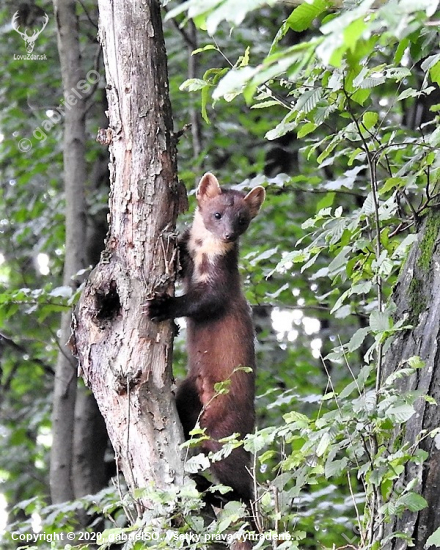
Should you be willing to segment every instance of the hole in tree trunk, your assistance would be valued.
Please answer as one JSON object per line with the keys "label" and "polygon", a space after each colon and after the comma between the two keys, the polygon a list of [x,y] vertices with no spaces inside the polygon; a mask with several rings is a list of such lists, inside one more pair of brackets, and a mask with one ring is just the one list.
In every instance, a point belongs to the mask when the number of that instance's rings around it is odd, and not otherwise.
{"label": "hole in tree trunk", "polygon": [[121,307],[119,296],[117,290],[117,286],[115,281],[111,281],[109,287],[108,291],[97,291],[96,296],[96,309],[97,311],[96,318],[100,320],[113,319],[118,315]]}

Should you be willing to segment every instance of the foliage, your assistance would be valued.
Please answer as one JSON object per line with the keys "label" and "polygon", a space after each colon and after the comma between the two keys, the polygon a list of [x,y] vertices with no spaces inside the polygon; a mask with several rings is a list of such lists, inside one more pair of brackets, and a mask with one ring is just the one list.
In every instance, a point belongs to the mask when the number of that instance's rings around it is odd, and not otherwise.
{"label": "foliage", "polygon": [[[171,4],[166,23],[170,81],[176,127],[182,129],[195,109],[201,113],[201,149],[198,153],[187,131],[179,141],[180,176],[190,191],[203,169],[215,171],[222,183],[246,188],[263,183],[269,192],[263,215],[253,222],[243,241],[241,256],[243,278],[258,332],[258,431],[243,442],[230,438],[224,452],[242,443],[256,454],[255,471],[259,487],[259,520],[263,533],[290,534],[277,548],[335,548],[351,544],[361,548],[381,548],[386,542],[381,535],[383,524],[395,515],[426,506],[417,489],[425,454],[419,447],[402,444],[405,423],[413,414],[417,400],[429,397],[400,391],[398,382],[424,367],[420,358],[410,356],[393,377],[383,379],[383,357],[394,336],[418,321],[416,311],[408,319],[395,319],[391,293],[410,247],[416,245],[420,221],[431,206],[437,204],[439,164],[437,159],[440,64],[436,2],[413,3],[391,0],[376,7],[368,0],[335,9],[325,0],[304,3],[293,9],[276,2],[191,1]],[[59,507],[47,507],[47,435],[50,430],[50,401],[58,312],[74,300],[60,287],[64,236],[62,206],[60,123],[42,141],[32,137],[32,151],[25,153],[18,148],[19,138],[31,136],[46,116],[47,102],[31,108],[48,90],[57,106],[60,86],[56,61],[52,59],[38,72],[24,61],[2,68],[2,88],[1,199],[0,332],[18,346],[3,350],[1,379],[6,413],[0,424],[4,451],[0,463],[2,490],[23,532],[29,532],[32,513],[39,515],[45,534],[75,530],[78,510],[88,509],[91,515],[104,510],[105,530],[98,542],[107,549],[116,536],[124,548],[205,548],[207,532],[222,538],[246,530],[246,512],[236,503],[230,503],[207,528],[199,512],[201,503],[192,481],[172,494],[144,489],[156,507],[137,519],[135,499],[112,491]],[[176,376],[184,375],[184,326],[175,349]],[[195,20],[200,44],[188,44],[184,14]],[[4,58],[20,45],[20,37],[5,33]],[[193,473],[207,467],[206,457],[191,457],[186,466]],[[195,50],[196,73],[185,79],[188,51]],[[43,274],[35,261],[40,253],[48,254],[49,273]],[[100,211],[103,203],[90,194],[91,211]],[[56,51],[54,37],[46,33],[46,50]],[[85,43],[86,60],[90,68],[94,50]],[[274,543],[265,539],[255,547],[270,548]],[[91,166],[99,153],[91,147],[89,161]],[[404,471],[411,473],[408,485],[401,482]],[[91,116],[90,143],[97,123]],[[130,534],[144,539],[123,543]],[[436,434],[421,433],[420,440]]]}
{"label": "foliage", "polygon": [[[381,539],[383,522],[407,509],[414,511],[426,506],[424,499],[411,490],[418,484],[417,475],[408,487],[396,489],[399,475],[413,462],[419,466],[426,458],[420,449],[402,447],[398,433],[415,412],[414,403],[424,395],[400,394],[391,381],[382,379],[383,357],[395,333],[406,330],[415,319],[393,319],[394,307],[389,295],[410,246],[415,242],[420,219],[437,200],[439,166],[436,154],[438,143],[437,117],[440,58],[432,46],[437,46],[437,28],[426,24],[436,13],[437,3],[426,3],[423,7],[390,1],[374,10],[369,0],[335,13],[324,0],[298,6],[283,22],[263,58],[253,55],[253,43],[248,42],[232,63],[208,67],[202,78],[188,79],[180,88],[191,93],[201,91],[201,112],[206,123],[210,120],[210,97],[214,108],[242,97],[251,109],[271,111],[284,107],[286,113],[275,127],[266,132],[266,138],[273,141],[294,134],[302,143],[298,159],[301,175],[284,179],[281,188],[287,193],[300,181],[303,190],[323,194],[315,204],[315,213],[302,222],[303,235],[297,240],[295,249],[268,250],[262,259],[272,261],[277,254],[281,259],[268,274],[273,278],[290,272],[302,263],[301,273],[309,274],[314,303],[325,302],[334,318],[360,324],[322,359],[330,383],[317,411],[305,416],[298,412],[284,414],[285,426],[256,433],[253,451],[282,437],[289,449],[283,448],[284,459],[272,448],[258,458],[282,473],[270,485],[280,494],[280,502],[272,498],[270,488],[263,492],[262,506],[277,525],[279,518],[311,535],[314,526],[319,532],[313,539],[326,547],[343,543],[334,527],[330,536],[315,500],[307,499],[307,511],[301,509],[305,493],[320,493],[335,478],[345,477],[359,529],[359,546],[379,548],[388,541]],[[231,24],[236,33],[245,13],[255,8],[247,3],[238,10],[228,10],[228,1],[209,5],[190,0],[171,11],[169,17],[185,12],[213,37],[213,43],[197,49],[193,54],[206,56],[217,51],[228,61],[228,57],[214,36],[223,20]],[[336,384],[333,365],[346,366],[353,379],[348,385]],[[398,376],[409,376],[422,365],[418,358],[411,357]],[[422,106],[425,112],[416,126],[409,123],[410,110]],[[383,452],[383,442],[393,440],[396,446]],[[294,403],[288,390],[281,398]],[[294,33],[309,31],[297,41]],[[352,478],[360,483],[354,491]]]}
{"label": "foliage", "polygon": [[[47,439],[50,429],[50,404],[47,399],[53,379],[53,362],[56,355],[56,345],[53,336],[57,329],[60,298],[50,294],[57,284],[62,267],[61,254],[56,254],[55,250],[61,251],[64,232],[60,210],[59,177],[61,157],[60,138],[60,127],[55,127],[46,139],[36,139],[31,135],[45,117],[44,107],[54,97],[59,86],[59,73],[55,67],[50,75],[40,72],[33,72],[24,60],[13,60],[14,54],[24,53],[23,42],[16,32],[6,32],[6,27],[2,27],[1,53],[6,62],[2,68],[0,171],[1,175],[0,196],[1,241],[0,256],[0,306],[1,402],[2,409],[0,435],[2,450],[0,464],[1,491],[12,504],[28,499],[46,489]],[[55,43],[48,32],[41,35],[39,45],[50,51],[48,63],[54,64]],[[11,20],[7,6],[1,6],[2,21]],[[46,261],[48,270],[44,275],[39,268],[39,261]],[[25,140],[30,137],[34,147],[29,151]],[[40,90],[44,88],[46,99],[43,103]]]}

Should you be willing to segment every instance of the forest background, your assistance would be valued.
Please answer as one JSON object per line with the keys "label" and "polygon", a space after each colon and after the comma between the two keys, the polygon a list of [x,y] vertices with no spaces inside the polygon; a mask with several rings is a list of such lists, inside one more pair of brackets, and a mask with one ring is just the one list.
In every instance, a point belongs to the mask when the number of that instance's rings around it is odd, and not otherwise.
{"label": "forest background", "polygon": [[[262,214],[254,220],[241,245],[241,271],[247,297],[253,309],[258,341],[257,432],[246,444],[256,454],[255,470],[259,488],[259,511],[264,529],[292,536],[278,548],[405,548],[411,540],[419,549],[440,546],[438,399],[440,371],[437,352],[440,313],[438,180],[440,131],[438,127],[440,68],[438,2],[426,0],[416,3],[393,0],[376,5],[370,0],[340,5],[321,0],[293,5],[286,2],[214,2],[168,3],[163,9],[174,131],[178,136],[178,174],[189,193],[190,211],[194,209],[194,188],[203,171],[213,171],[222,184],[244,189],[264,184],[268,195]],[[54,436],[53,410],[63,406],[64,395],[54,391],[56,366],[65,360],[77,370],[63,347],[66,327],[60,333],[60,312],[67,319],[82,290],[81,281],[100,257],[107,229],[109,182],[107,146],[95,140],[98,130],[107,128],[105,78],[101,49],[97,41],[98,10],[95,1],[70,2],[77,22],[77,44],[85,83],[60,65],[54,13],[64,2],[28,3],[27,25],[41,24],[43,11],[50,19],[34,44],[34,59],[26,59],[24,39],[12,26],[16,3],[8,0],[0,9],[2,69],[0,168],[0,315],[1,403],[0,504],[4,508],[1,547],[16,548],[10,534],[42,530],[47,533],[81,529],[146,530],[117,471],[105,427],[90,392],[78,380],[74,424]],[[65,189],[62,175],[70,110],[63,104],[63,80],[84,105],[85,136],[84,163],[76,178],[84,185],[84,199],[76,216],[87,230],[80,244],[88,264],[66,276],[66,220],[76,188]],[[54,455],[66,447],[72,450],[71,486],[55,481]],[[174,375],[181,380],[185,374],[184,325],[174,343]],[[173,528],[164,495],[158,506],[161,530]],[[215,529],[223,533],[241,513],[231,507]],[[180,231],[192,221],[190,212],[179,217]]]}

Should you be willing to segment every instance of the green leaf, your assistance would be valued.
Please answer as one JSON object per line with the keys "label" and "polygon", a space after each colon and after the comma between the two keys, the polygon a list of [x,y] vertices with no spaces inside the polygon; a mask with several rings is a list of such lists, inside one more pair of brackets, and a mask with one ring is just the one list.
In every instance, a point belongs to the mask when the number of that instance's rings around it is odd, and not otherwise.
{"label": "green leaf", "polygon": [[282,416],[284,420],[287,424],[291,424],[294,423],[304,428],[308,427],[309,423],[309,419],[306,415],[299,413],[295,411],[292,411]]}
{"label": "green leaf", "polygon": [[309,259],[301,268],[301,273],[302,273],[313,265],[316,261],[320,255],[320,250],[319,252],[309,258]]}
{"label": "green leaf", "polygon": [[356,148],[351,154],[349,158],[348,159],[348,163],[347,161],[348,166],[352,166],[355,160],[362,158],[365,154],[364,150],[360,148]]}
{"label": "green leaf", "polygon": [[438,61],[435,65],[430,68],[429,73],[432,81],[439,85],[440,85],[440,61]]}
{"label": "green leaf", "polygon": [[344,29],[344,45],[352,50],[356,47],[357,42],[362,35],[366,27],[365,19],[366,18],[362,17],[352,22],[349,26]]}
{"label": "green leaf", "polygon": [[410,368],[402,368],[388,376],[384,383],[384,386],[391,386],[396,380],[400,380],[400,379],[411,375],[414,373],[414,369]]}
{"label": "green leaf", "polygon": [[50,296],[57,297],[68,298],[72,296],[72,288],[68,286],[62,286],[60,287],[54,288],[49,294]]}
{"label": "green leaf", "polygon": [[315,89],[309,90],[302,94],[295,106],[295,110],[301,113],[307,114],[313,110],[316,106],[322,96],[322,88],[319,87]]}
{"label": "green leaf", "polygon": [[426,363],[419,357],[421,356],[413,356],[406,360],[408,365],[414,369],[419,369],[424,367]]}
{"label": "green leaf", "polygon": [[394,421],[399,423],[403,423],[410,419],[415,413],[414,407],[408,404],[404,404],[402,405],[398,405],[389,407],[386,412],[386,417],[391,417]]}
{"label": "green leaf", "polygon": [[388,68],[385,72],[385,77],[388,79],[392,79],[398,82],[399,82],[405,78],[410,77],[412,74],[410,70],[408,68],[404,67],[390,67],[392,68]]}
{"label": "green leaf", "polygon": [[209,44],[205,46],[197,49],[192,52],[191,55],[195,55],[202,52],[212,50],[218,51],[218,48],[215,46],[211,44]]}
{"label": "green leaf", "polygon": [[327,479],[334,476],[338,476],[345,472],[348,462],[348,457],[344,457],[339,460],[327,460],[325,465],[324,472],[325,476]]}
{"label": "green leaf", "polygon": [[318,156],[317,160],[319,164],[323,163],[323,161],[329,157],[329,156],[337,146],[342,139],[342,135],[338,134],[337,135],[333,137],[329,144],[326,147],[322,153]]}
{"label": "green leaf", "polygon": [[360,88],[363,89],[368,89],[376,87],[386,82],[386,76],[380,73],[374,73],[373,75],[362,80],[360,84]]}
{"label": "green leaf", "polygon": [[239,68],[245,67],[249,65],[250,51],[250,46],[247,46],[244,55],[239,58],[238,65]]}
{"label": "green leaf", "polygon": [[345,299],[350,295],[350,289],[349,289],[345,291],[344,291],[338,299],[335,304],[332,308],[330,312],[332,314],[341,308],[344,303]]}
{"label": "green leaf", "polygon": [[407,98],[412,97],[416,97],[420,95],[420,93],[416,90],[412,88],[409,88],[405,90],[398,96],[397,101],[400,101]]}
{"label": "green leaf", "polygon": [[376,333],[382,333],[390,330],[392,324],[392,320],[388,312],[381,312],[376,310],[371,313],[369,321],[370,326],[372,330]]}
{"label": "green leaf", "polygon": [[275,100],[266,100],[268,101],[264,101],[257,103],[254,104],[250,107],[253,109],[260,109],[277,106],[279,105],[279,101]]}
{"label": "green leaf", "polygon": [[425,549],[429,549],[432,546],[440,547],[440,527],[430,535],[426,542],[424,546]]}
{"label": "green leaf", "polygon": [[209,83],[204,80],[195,78],[191,79],[188,79],[181,84],[179,88],[182,91],[197,91],[209,86]]}
{"label": "green leaf", "polygon": [[396,503],[396,507],[410,510],[412,512],[417,512],[427,507],[428,505],[426,500],[422,496],[414,492],[410,492],[403,495],[397,499]]}
{"label": "green leaf", "polygon": [[213,99],[219,99],[231,93],[238,94],[242,93],[245,86],[248,82],[256,73],[258,69],[248,66],[246,67],[233,69],[227,72],[227,73],[219,82],[213,93]]}
{"label": "green leaf", "polygon": [[329,433],[330,432],[325,432],[320,440],[315,452],[318,457],[323,456],[327,449],[331,443],[331,439],[332,439]]}
{"label": "green leaf", "polygon": [[406,49],[408,48],[409,42],[410,44],[409,38],[405,38],[400,41],[395,53],[394,60],[395,65],[399,65],[400,64]]}
{"label": "green leaf", "polygon": [[326,36],[326,40],[317,49],[317,56],[326,64],[330,64],[334,66],[340,66],[344,54],[347,49],[352,48],[356,41],[356,36],[360,31],[360,25],[356,22],[345,37],[346,30],[350,28],[353,23],[359,20],[363,20],[374,2],[374,0],[364,0],[358,4],[356,8],[344,10],[339,16],[333,18],[321,26],[320,30]]}
{"label": "green leaf", "polygon": [[374,127],[378,120],[378,114],[375,112],[374,112],[369,111],[365,112],[362,118],[362,120],[364,127],[368,130],[369,130],[373,127]]}
{"label": "green leaf", "polygon": [[196,473],[208,469],[210,466],[210,462],[207,456],[201,453],[188,459],[185,463],[185,471],[189,473]]}
{"label": "green leaf", "polygon": [[370,332],[370,328],[368,327],[364,327],[357,330],[350,340],[347,346],[347,348],[348,352],[352,352],[360,348],[369,332]]}
{"label": "green leaf", "polygon": [[359,283],[353,285],[350,291],[350,295],[357,294],[368,294],[370,291],[372,287],[372,281],[370,280],[368,281],[363,281]]}
{"label": "green leaf", "polygon": [[391,177],[386,179],[384,184],[379,190],[379,194],[382,195],[394,189],[404,187],[406,183],[406,179],[399,177]]}
{"label": "green leaf", "polygon": [[351,250],[349,247],[344,247],[328,266],[330,274],[331,273],[337,271],[343,267],[346,266],[347,261],[347,257]]}
{"label": "green leaf", "polygon": [[291,112],[273,129],[267,132],[265,136],[266,139],[271,140],[277,139],[282,136],[296,129],[297,125],[297,121],[291,121],[292,117],[296,116],[296,113]]}
{"label": "green leaf", "polygon": [[316,17],[317,17],[327,9],[327,3],[323,0],[314,0],[313,3],[304,2],[294,9],[292,13],[288,18],[286,22],[291,29],[297,32],[301,32],[307,30],[313,22]]}
{"label": "green leaf", "polygon": [[360,105],[363,105],[368,98],[369,98],[371,94],[371,90],[369,89],[358,89],[351,97],[351,99]]}
{"label": "green leaf", "polygon": [[429,73],[432,81],[440,85],[440,54],[436,54],[428,57],[423,62],[421,66],[424,71]]}
{"label": "green leaf", "polygon": [[438,126],[432,133],[429,137],[429,144],[433,147],[438,147],[438,146],[440,143],[440,129]]}
{"label": "green leaf", "polygon": [[316,124],[311,122],[307,122],[298,129],[297,135],[298,139],[304,137],[315,130],[318,126]]}
{"label": "green leaf", "polygon": [[[235,0],[205,0],[191,3],[200,11],[208,11],[212,5],[216,8],[211,10],[206,19],[206,28],[209,35],[213,36],[221,22],[226,21],[231,25],[235,27],[240,26],[248,13],[262,8],[269,4],[275,3],[274,0],[250,0],[238,2]],[[191,17],[190,11],[188,11],[188,16]]]}
{"label": "green leaf", "polygon": [[221,382],[215,383],[214,385],[214,389],[216,393],[216,394],[221,395],[228,394],[230,390],[231,382],[230,378]]}
{"label": "green leaf", "polygon": [[408,252],[409,247],[411,247],[418,239],[417,234],[409,234],[398,246],[394,251],[392,255],[392,259],[401,259],[405,258]]}
{"label": "green leaf", "polygon": [[219,520],[217,529],[221,532],[225,531],[231,524],[236,522],[245,515],[245,510],[244,506],[241,502],[235,501],[229,501],[220,512],[219,516]]}
{"label": "green leaf", "polygon": [[336,194],[337,193],[331,192],[329,193],[328,193],[317,203],[316,210],[318,212],[325,208],[331,207],[333,205]]}
{"label": "green leaf", "polygon": [[167,21],[179,15],[187,10],[190,3],[189,1],[186,1],[177,6],[165,14],[164,21]]}

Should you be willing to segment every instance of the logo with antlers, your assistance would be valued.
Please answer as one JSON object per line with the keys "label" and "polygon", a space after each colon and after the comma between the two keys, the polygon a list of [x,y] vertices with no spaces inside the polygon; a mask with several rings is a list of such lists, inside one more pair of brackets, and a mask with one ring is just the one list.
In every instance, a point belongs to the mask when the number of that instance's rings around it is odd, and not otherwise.
{"label": "logo with antlers", "polygon": [[[14,15],[12,21],[12,26],[15,31],[20,34],[25,42],[27,53],[32,53],[37,39],[46,26],[49,20],[48,15],[39,8],[41,11],[40,17],[38,17],[32,21],[32,25],[28,25],[28,23],[19,9]],[[27,34],[27,29],[29,29],[32,34]],[[22,26],[23,31],[19,30]]]}

